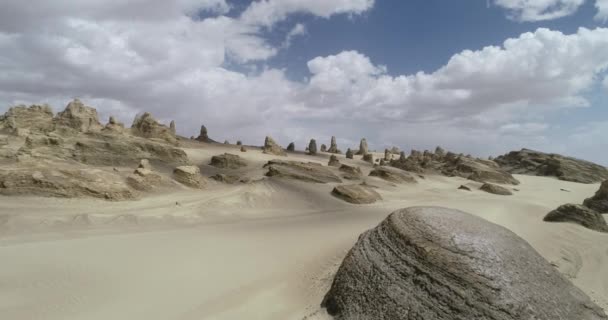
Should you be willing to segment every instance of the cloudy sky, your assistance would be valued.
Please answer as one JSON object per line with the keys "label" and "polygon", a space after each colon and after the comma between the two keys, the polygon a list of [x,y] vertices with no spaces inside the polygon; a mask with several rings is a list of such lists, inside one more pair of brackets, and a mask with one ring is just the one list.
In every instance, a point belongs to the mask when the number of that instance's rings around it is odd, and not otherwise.
{"label": "cloudy sky", "polygon": [[358,139],[366,136],[372,148],[380,150],[393,144],[404,149],[429,149],[439,145],[454,151],[482,156],[495,155],[524,147],[562,153],[608,164],[608,0],[273,0],[253,1],[231,0],[0,0],[0,113],[17,104],[49,103],[58,112],[75,96],[97,108],[105,122],[110,114],[129,124],[137,112],[148,111],[164,122],[176,120],[178,132],[186,136],[196,135],[201,124],[206,124],[212,138],[260,145],[267,134],[285,145],[293,140],[301,150],[311,137],[326,143],[335,135],[341,148],[358,145]]}

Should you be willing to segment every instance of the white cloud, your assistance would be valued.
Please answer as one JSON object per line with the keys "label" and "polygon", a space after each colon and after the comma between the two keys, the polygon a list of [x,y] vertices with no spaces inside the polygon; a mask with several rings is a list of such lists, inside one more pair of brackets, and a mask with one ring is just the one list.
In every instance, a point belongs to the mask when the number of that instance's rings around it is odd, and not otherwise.
{"label": "white cloud", "polygon": [[303,35],[307,34],[307,30],[304,24],[300,23],[298,23],[288,32],[282,45],[280,47],[284,49],[290,47],[291,44],[294,39],[299,36],[303,36]]}
{"label": "white cloud", "polygon": [[520,21],[537,21],[554,19],[559,18],[573,14],[584,2],[586,0],[494,0],[495,4],[508,10],[510,18]]}
{"label": "white cloud", "polygon": [[598,12],[594,18],[605,23],[607,20],[608,22],[608,0],[596,0],[596,1],[595,5],[598,11]]}

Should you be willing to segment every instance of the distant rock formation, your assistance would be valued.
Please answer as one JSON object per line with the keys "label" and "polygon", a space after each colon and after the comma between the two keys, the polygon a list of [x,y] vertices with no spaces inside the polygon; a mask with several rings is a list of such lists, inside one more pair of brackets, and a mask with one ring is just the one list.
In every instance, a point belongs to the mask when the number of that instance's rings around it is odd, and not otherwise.
{"label": "distant rock formation", "polygon": [[247,162],[237,155],[227,153],[223,153],[225,154],[212,156],[211,160],[210,165],[218,168],[227,169],[238,169],[247,166]]}
{"label": "distant rock formation", "polygon": [[160,124],[150,113],[146,112],[136,116],[134,120],[131,128],[131,132],[135,135],[150,139],[157,139],[166,141],[173,144],[177,144],[177,140],[175,134],[172,133],[169,127]]}
{"label": "distant rock formation", "polygon": [[205,182],[200,174],[200,169],[195,166],[181,166],[174,169],[173,174],[174,179],[179,182],[187,186],[194,188],[202,188],[205,184]]}
{"label": "distant rock formation", "polygon": [[341,166],[340,162],[336,156],[332,154],[329,159],[328,164],[328,166],[339,167]]}
{"label": "distant rock formation", "polygon": [[328,153],[341,154],[342,152],[338,149],[336,141],[336,137],[334,136],[332,136],[331,139],[330,146],[328,150],[327,151]]}
{"label": "distant rock formation", "polygon": [[386,161],[390,161],[391,159],[391,153],[389,149],[385,149],[384,160]]}
{"label": "distant rock formation", "polygon": [[342,164],[339,169],[341,172],[345,172],[343,176],[345,179],[352,180],[360,179],[363,175],[361,170],[360,167],[345,165],[347,164]]}
{"label": "distant rock formation", "polygon": [[264,167],[268,169],[266,176],[293,179],[307,182],[318,183],[341,182],[343,181],[330,170],[320,164],[311,162],[306,163],[304,162],[291,161],[275,160],[270,160]]}
{"label": "distant rock formation", "polygon": [[118,121],[115,117],[111,116],[110,116],[108,122],[103,129],[104,131],[108,131],[114,133],[123,133],[125,130],[124,124]]}
{"label": "distant rock formation", "polygon": [[57,114],[54,120],[56,126],[62,126],[70,128],[80,132],[98,131],[103,128],[99,121],[96,109],[86,106],[78,99],[75,99],[66,106],[65,110]]}
{"label": "distant rock formation", "polygon": [[347,202],[355,204],[370,204],[382,199],[379,193],[371,188],[359,185],[341,185],[335,187],[332,191],[332,195]]}
{"label": "distant rock formation", "polygon": [[47,105],[32,105],[28,107],[22,105],[18,106],[12,107],[2,116],[0,116],[0,132],[4,131],[13,134],[18,134],[18,130],[27,131],[27,133],[21,133],[26,135],[30,132],[34,132],[45,133],[54,130],[53,115],[52,109]]}
{"label": "distant rock formation", "polygon": [[589,320],[606,320],[606,314],[593,301],[566,279],[525,241],[507,229],[465,212],[439,207],[414,207],[395,211],[377,227],[362,234],[344,259],[321,305],[337,320],[356,319],[426,320],[465,320],[472,319],[511,320],[532,319],[543,320],[566,319]]}
{"label": "distant rock formation", "polygon": [[266,136],[263,149],[263,153],[277,155],[281,156],[285,156],[287,155],[285,151],[285,150],[276,143],[270,136]]}
{"label": "distant rock formation", "polygon": [[317,146],[316,141],[315,139],[311,139],[309,143],[308,150],[308,154],[312,155],[316,155],[318,151],[317,150]]}
{"label": "distant rock formation", "polygon": [[346,153],[345,156],[348,159],[352,159],[354,158],[354,154],[352,150],[349,148],[348,148]]}
{"label": "distant rock formation", "polygon": [[224,143],[225,145],[229,145],[230,144],[229,140],[225,140]]}
{"label": "distant rock formation", "polygon": [[287,150],[287,151],[292,152],[296,151],[295,150],[295,146],[294,142],[292,142],[288,145]]}
{"label": "distant rock formation", "polygon": [[462,185],[460,186],[459,186],[458,190],[459,188],[459,190],[472,191],[468,186]]}
{"label": "distant rock formation", "polygon": [[363,155],[368,154],[368,146],[367,142],[365,138],[362,138],[360,142],[360,146],[359,149],[356,154],[359,155]]}
{"label": "distant rock formation", "polygon": [[480,188],[480,190],[490,193],[498,195],[512,195],[512,192],[508,189],[504,188],[504,187],[489,183],[484,183]]}
{"label": "distant rock formation", "polygon": [[608,213],[608,179],[601,184],[599,189],[593,197],[588,198],[584,200],[583,205],[596,211],[600,213]]}
{"label": "distant rock formation", "polygon": [[417,183],[416,179],[405,171],[400,170],[388,167],[384,167],[380,166],[375,168],[370,172],[369,176],[373,176],[378,177],[384,180],[395,183]]}
{"label": "distant rock formation", "polygon": [[199,136],[195,139],[198,141],[210,143],[214,143],[215,141],[209,138],[207,128],[203,125],[201,125]]}
{"label": "distant rock formation", "polygon": [[176,135],[176,125],[174,120],[173,119],[170,123],[170,127],[169,125],[170,130],[173,135]]}
{"label": "distant rock formation", "polygon": [[608,232],[608,226],[605,220],[600,213],[583,205],[573,204],[564,204],[546,215],[543,220],[549,222],[567,222],[579,224],[589,229],[601,232]]}
{"label": "distant rock formation", "polygon": [[325,144],[321,144],[320,151],[323,152],[327,152],[327,148]]}
{"label": "distant rock formation", "polygon": [[527,149],[523,149],[519,151],[513,151],[507,154],[495,158],[494,161],[499,164],[501,168],[511,173],[544,176],[554,176],[561,180],[583,183],[597,183],[608,179],[608,169],[600,165],[587,161],[555,154],[549,154],[537,151]]}
{"label": "distant rock formation", "polygon": [[367,154],[363,154],[362,160],[369,163],[373,164],[374,161],[373,154],[369,153],[365,153]]}
{"label": "distant rock formation", "polygon": [[242,141],[240,140],[239,139],[236,143],[237,146],[241,146],[242,145]]}

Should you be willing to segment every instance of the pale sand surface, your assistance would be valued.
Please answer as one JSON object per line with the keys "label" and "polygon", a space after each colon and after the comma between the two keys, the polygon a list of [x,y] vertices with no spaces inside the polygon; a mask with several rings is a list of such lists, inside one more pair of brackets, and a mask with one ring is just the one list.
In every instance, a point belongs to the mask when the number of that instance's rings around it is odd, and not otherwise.
{"label": "pale sand surface", "polygon": [[[608,311],[608,235],[571,224],[545,223],[541,217],[564,202],[580,203],[598,189],[599,184],[585,185],[541,177],[516,176],[522,183],[513,197],[492,195],[475,189],[481,184],[458,178],[427,176],[416,185],[392,185],[375,178],[366,178],[368,183],[378,186],[384,201],[371,205],[350,205],[330,196],[333,184],[322,185],[263,178],[262,164],[276,156],[264,155],[257,148],[241,154],[235,146],[219,146],[187,149],[190,159],[197,164],[207,163],[212,155],[228,151],[246,158],[251,165],[240,173],[259,180],[251,184],[230,186],[210,182],[206,190],[196,191],[187,189],[159,192],[137,201],[107,202],[98,200],[25,197],[0,197],[0,319],[147,319],[323,319],[319,304],[339,263],[361,232],[374,226],[397,208],[419,205],[438,205],[464,210],[506,227],[525,239],[604,309]],[[287,159],[327,163],[328,154],[315,157],[290,154]],[[360,165],[366,174],[372,167],[359,160],[347,160],[340,156],[342,162]],[[456,190],[461,183],[472,186],[473,192]],[[203,174],[210,175],[214,170],[203,167]]]}

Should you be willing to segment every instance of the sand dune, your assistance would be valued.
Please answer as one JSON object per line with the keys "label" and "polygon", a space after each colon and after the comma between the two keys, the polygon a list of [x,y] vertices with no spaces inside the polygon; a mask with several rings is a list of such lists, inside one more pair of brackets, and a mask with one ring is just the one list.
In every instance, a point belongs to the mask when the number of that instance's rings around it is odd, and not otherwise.
{"label": "sand dune", "polygon": [[[508,197],[493,195],[477,190],[481,184],[460,178],[427,175],[415,185],[395,185],[374,177],[366,178],[367,182],[377,186],[384,200],[371,205],[351,205],[330,196],[334,184],[323,185],[264,178],[263,163],[276,157],[252,148],[241,154],[236,146],[212,145],[201,149],[193,146],[184,149],[194,164],[206,164],[213,155],[225,152],[237,153],[251,164],[239,172],[255,181],[249,184],[226,185],[210,181],[207,189],[163,191],[136,201],[112,202],[90,199],[65,199],[30,197],[0,197],[0,319],[302,319],[326,319],[319,305],[341,260],[361,232],[376,225],[395,209],[417,205],[445,206],[466,211],[508,228],[522,237],[603,308],[608,311],[608,235],[586,229],[578,225],[542,222],[542,217],[557,206],[569,202],[580,203],[596,191],[599,184],[585,185],[548,178],[517,175],[519,191]],[[327,162],[328,155],[289,154],[288,160]],[[340,162],[361,166],[366,176],[372,167],[361,160],[349,160],[339,155]],[[204,176],[214,174],[214,168],[202,166]],[[456,190],[461,184],[471,186],[472,192]]]}

